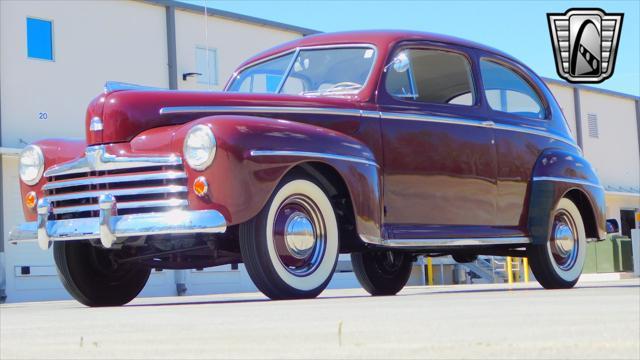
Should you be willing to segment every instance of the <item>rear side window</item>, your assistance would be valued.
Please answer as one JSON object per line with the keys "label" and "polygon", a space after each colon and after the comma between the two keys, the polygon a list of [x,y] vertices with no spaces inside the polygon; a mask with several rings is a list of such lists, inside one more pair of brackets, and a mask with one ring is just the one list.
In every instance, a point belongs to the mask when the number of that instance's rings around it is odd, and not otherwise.
{"label": "rear side window", "polygon": [[481,60],[480,67],[485,94],[487,100],[489,105],[493,110],[516,114],[527,117],[541,119],[545,119],[545,110],[539,97],[530,85],[519,75],[510,69],[495,62],[487,60]]}
{"label": "rear side window", "polygon": [[420,102],[441,104],[472,105],[474,101],[470,64],[464,56],[447,51],[420,49],[405,49],[396,55],[392,63],[387,68],[387,75],[385,83],[386,91],[393,97]]}

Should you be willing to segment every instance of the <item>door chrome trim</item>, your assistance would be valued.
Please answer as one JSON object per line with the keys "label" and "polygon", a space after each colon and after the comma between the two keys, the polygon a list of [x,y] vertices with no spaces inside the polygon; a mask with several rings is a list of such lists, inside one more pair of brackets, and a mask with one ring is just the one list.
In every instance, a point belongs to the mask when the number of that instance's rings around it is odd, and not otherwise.
{"label": "door chrome trim", "polygon": [[379,168],[379,166],[375,161],[357,157],[343,155],[322,153],[314,152],[298,151],[276,150],[252,150],[250,153],[251,156],[291,156],[310,157],[331,159],[347,161],[361,163],[374,166]]}
{"label": "door chrome trim", "polygon": [[466,246],[480,246],[503,245],[519,245],[531,243],[531,238],[527,237],[509,237],[487,238],[456,238],[424,239],[373,239],[367,236],[361,236],[362,240],[368,243],[379,245],[385,247],[406,247],[429,248],[459,247]]}
{"label": "door chrome trim", "polygon": [[402,120],[417,121],[438,123],[453,124],[470,126],[485,127],[489,127],[484,124],[484,121],[479,120],[456,118],[447,117],[431,116],[424,115],[418,114],[404,113],[386,112],[381,112],[381,116],[383,119]]}
{"label": "door chrome trim", "polygon": [[400,120],[421,121],[439,123],[456,124],[460,125],[475,126],[510,131],[526,133],[545,137],[560,141],[572,146],[581,151],[577,144],[571,139],[556,135],[543,130],[541,130],[519,126],[508,125],[497,123],[491,121],[445,117],[415,114],[388,112],[381,112],[381,118]]}
{"label": "door chrome trim", "polygon": [[596,187],[598,188],[605,189],[602,185],[583,180],[579,179],[556,177],[540,176],[542,177],[535,177],[534,176],[533,181],[549,181],[560,182],[578,184]]}

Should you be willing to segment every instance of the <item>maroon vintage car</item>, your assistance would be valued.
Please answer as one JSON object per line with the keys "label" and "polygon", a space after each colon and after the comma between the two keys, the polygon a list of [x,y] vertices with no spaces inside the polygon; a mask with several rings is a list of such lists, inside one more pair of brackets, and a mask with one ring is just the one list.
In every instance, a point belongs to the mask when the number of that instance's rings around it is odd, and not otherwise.
{"label": "maroon vintage car", "polygon": [[85,141],[44,140],[25,147],[20,160],[21,187],[26,221],[11,232],[11,242],[37,241],[44,250],[51,245],[63,285],[78,301],[90,306],[120,305],[131,301],[145,285],[152,268],[187,269],[242,262],[257,287],[271,299],[316,297],[329,283],[340,253],[350,253],[355,273],[364,288],[373,295],[395,294],[406,284],[416,255],[451,255],[459,262],[473,261],[477,254],[527,256],[537,280],[546,288],[571,288],[580,277],[585,258],[587,240],[605,238],[604,192],[591,165],[584,159],[551,92],[533,71],[508,55],[482,45],[450,37],[416,32],[369,31],[309,36],[261,53],[240,66],[222,92],[167,91],[111,82],[87,108]]}

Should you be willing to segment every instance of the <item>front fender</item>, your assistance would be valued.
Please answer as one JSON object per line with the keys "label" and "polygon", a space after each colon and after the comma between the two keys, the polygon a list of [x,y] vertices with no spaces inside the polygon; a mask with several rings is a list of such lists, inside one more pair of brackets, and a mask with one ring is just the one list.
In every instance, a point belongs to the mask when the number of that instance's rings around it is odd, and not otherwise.
{"label": "front fender", "polygon": [[[32,144],[39,146],[43,154],[44,160],[44,166],[45,170],[57,164],[63,163],[74,159],[80,157],[84,154],[86,147],[86,142],[82,140],[54,139],[43,139]],[[34,191],[40,200],[43,196],[42,186],[47,182],[44,176],[39,182],[33,185],[28,185],[19,180],[20,185],[21,199],[24,199],[26,194],[31,191]],[[26,221],[35,221],[37,217],[35,209],[28,209],[22,200],[23,213]]]}
{"label": "front fender", "polygon": [[202,124],[211,128],[217,141],[217,152],[212,165],[203,171],[196,171],[186,166],[190,180],[203,175],[209,183],[209,197],[201,198],[190,192],[189,197],[190,207],[194,209],[215,208],[224,215],[229,225],[240,224],[254,217],[263,208],[279,182],[291,169],[304,163],[318,162],[331,166],[346,183],[353,206],[358,234],[380,238],[381,208],[381,173],[372,152],[365,144],[345,134],[317,126],[271,118],[246,116],[220,115],[201,118],[185,125],[175,132],[174,150],[180,149],[188,130],[195,125]]}
{"label": "front fender", "polygon": [[547,241],[553,220],[553,212],[560,199],[566,196],[570,197],[576,204],[580,210],[588,238],[602,239],[606,236],[605,223],[605,194],[598,177],[593,168],[583,156],[575,152],[557,149],[550,149],[543,152],[538,159],[534,168],[531,185],[528,220],[530,234],[534,243],[539,244]]}

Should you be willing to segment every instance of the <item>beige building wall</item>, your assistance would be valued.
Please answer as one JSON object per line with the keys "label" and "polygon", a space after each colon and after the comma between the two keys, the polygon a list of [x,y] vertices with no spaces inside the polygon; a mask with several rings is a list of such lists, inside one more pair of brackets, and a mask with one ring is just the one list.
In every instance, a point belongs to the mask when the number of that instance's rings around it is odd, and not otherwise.
{"label": "beige building wall", "polygon": [[[60,1],[51,0],[47,1],[0,1],[0,37],[1,49],[0,62],[2,105],[2,146],[7,147],[24,147],[22,141],[29,143],[43,138],[58,137],[84,137],[84,119],[87,103],[101,91],[106,80],[124,81],[162,87],[168,87],[166,27],[165,8],[136,2],[108,1]],[[54,61],[27,59],[26,25],[27,16],[53,21]],[[38,112],[47,112],[47,120],[39,119]]]}
{"label": "beige building wall", "polygon": [[608,192],[605,199],[606,205],[606,215],[607,219],[617,219],[620,225],[620,210],[632,210],[640,209],[640,194],[632,194],[622,193]]}
{"label": "beige building wall", "polygon": [[[586,157],[596,169],[603,185],[637,190],[640,186],[640,156],[636,118],[635,101],[629,98],[625,98],[592,91],[580,90],[581,113],[582,117],[581,122],[584,152]],[[597,119],[597,137],[590,136],[588,114],[596,115]]]}
{"label": "beige building wall", "polygon": [[[292,32],[259,25],[230,20],[214,16],[209,16],[206,21],[207,36],[205,36],[205,18],[202,14],[177,9],[176,14],[176,34],[178,82],[178,89],[203,90],[221,90],[230,76],[239,64],[255,54],[282,43],[302,37],[299,33]],[[212,82],[210,88],[206,82],[200,84],[198,76],[190,77],[184,82],[181,74],[191,72],[197,72],[196,61],[196,47],[206,48],[207,44],[210,49],[215,50],[216,58],[209,61],[217,61],[217,83]],[[200,78],[201,82],[205,78]]]}
{"label": "beige building wall", "polygon": [[569,126],[574,139],[577,139],[577,135],[575,115],[575,106],[574,99],[573,88],[569,86],[560,85],[555,83],[549,83],[547,84],[560,106]]}

